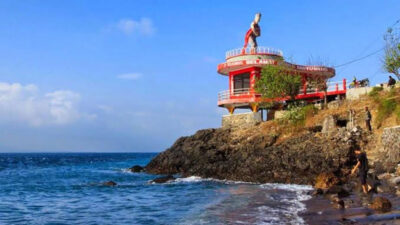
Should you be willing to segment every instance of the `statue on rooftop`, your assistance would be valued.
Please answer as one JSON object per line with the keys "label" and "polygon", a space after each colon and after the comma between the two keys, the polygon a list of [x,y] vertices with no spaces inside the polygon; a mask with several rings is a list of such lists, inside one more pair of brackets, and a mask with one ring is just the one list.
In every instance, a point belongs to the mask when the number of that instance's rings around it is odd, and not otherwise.
{"label": "statue on rooftop", "polygon": [[245,41],[244,45],[242,49],[242,54],[244,54],[248,45],[249,41],[250,43],[251,49],[251,53],[255,53],[258,45],[257,44],[256,38],[260,36],[261,34],[261,30],[259,24],[258,24],[261,18],[261,13],[256,13],[255,17],[250,26],[250,28],[246,33],[245,37]]}

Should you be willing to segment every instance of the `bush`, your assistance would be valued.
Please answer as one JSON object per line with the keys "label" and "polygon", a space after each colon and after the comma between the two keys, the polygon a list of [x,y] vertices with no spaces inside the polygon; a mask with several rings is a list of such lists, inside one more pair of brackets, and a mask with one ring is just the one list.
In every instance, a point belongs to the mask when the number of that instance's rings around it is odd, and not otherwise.
{"label": "bush", "polygon": [[396,116],[398,121],[400,121],[400,105],[397,105],[397,106],[394,112]]}
{"label": "bush", "polygon": [[302,105],[289,105],[288,109],[285,114],[284,116],[281,120],[281,122],[298,127],[299,126],[304,126],[306,118],[307,118],[314,115],[318,112],[318,110],[314,105],[310,104],[311,105],[300,106]]}
{"label": "bush", "polygon": [[368,95],[371,97],[375,97],[378,96],[379,92],[381,92],[383,89],[383,87],[379,86],[375,86]]}
{"label": "bush", "polygon": [[376,121],[378,125],[379,128],[384,119],[388,117],[395,111],[398,106],[397,102],[392,98],[388,98],[381,100],[379,105],[378,107],[378,111]]}

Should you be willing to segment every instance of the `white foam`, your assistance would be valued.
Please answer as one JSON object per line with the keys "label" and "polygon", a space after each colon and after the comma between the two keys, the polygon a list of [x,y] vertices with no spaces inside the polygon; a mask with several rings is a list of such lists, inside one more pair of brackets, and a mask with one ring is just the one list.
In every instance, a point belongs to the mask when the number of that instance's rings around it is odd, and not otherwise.
{"label": "white foam", "polygon": [[192,183],[206,181],[209,179],[205,179],[198,176],[189,176],[191,177],[179,178],[175,179],[172,183],[180,183],[185,182]]}
{"label": "white foam", "polygon": [[130,169],[128,168],[123,168],[125,169],[120,169],[121,172],[126,173],[132,173]]}
{"label": "white foam", "polygon": [[169,183],[183,183],[187,182],[187,183],[206,182],[215,182],[227,184],[258,184],[256,183],[240,181],[235,181],[223,179],[225,180],[223,180],[211,178],[204,178],[197,176],[188,176],[190,177],[178,178],[174,180]]}
{"label": "white foam", "polygon": [[[266,206],[262,206],[258,208],[260,215],[258,218],[258,224],[262,225],[273,224],[286,224],[290,221],[283,221],[280,215],[284,214],[289,216],[291,218],[290,224],[296,225],[300,225],[305,224],[303,218],[299,216],[299,213],[307,209],[303,201],[309,200],[312,197],[307,192],[313,189],[311,186],[307,185],[285,184],[276,184],[272,183],[270,184],[265,184],[259,185],[263,188],[270,189],[277,189],[286,190],[291,192],[295,192],[295,197],[289,197],[281,199],[280,201],[288,205],[284,208],[276,209]],[[265,218],[265,215],[268,215],[268,218]]]}
{"label": "white foam", "polygon": [[311,185],[306,185],[290,184],[272,183],[268,183],[264,184],[259,185],[263,188],[273,189],[277,189],[293,191],[308,191],[313,190],[313,189]]}

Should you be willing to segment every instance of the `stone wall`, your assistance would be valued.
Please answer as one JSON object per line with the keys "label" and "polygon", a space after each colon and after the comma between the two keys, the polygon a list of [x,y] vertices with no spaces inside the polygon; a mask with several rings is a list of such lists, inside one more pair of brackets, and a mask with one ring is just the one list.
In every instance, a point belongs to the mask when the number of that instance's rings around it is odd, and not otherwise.
{"label": "stone wall", "polygon": [[255,112],[251,112],[247,113],[244,113],[228,115],[224,115],[222,118],[222,127],[225,128],[243,128],[253,126],[262,121],[261,113],[259,112],[253,113]]}
{"label": "stone wall", "polygon": [[351,88],[346,90],[346,99],[351,100],[359,99],[361,95],[363,95],[367,94],[371,91],[373,87],[359,87],[357,88]]}
{"label": "stone wall", "polygon": [[393,163],[397,164],[400,160],[400,126],[397,126],[393,127],[385,128],[382,134],[381,141],[382,139],[383,150],[386,155],[386,158],[392,163]]}

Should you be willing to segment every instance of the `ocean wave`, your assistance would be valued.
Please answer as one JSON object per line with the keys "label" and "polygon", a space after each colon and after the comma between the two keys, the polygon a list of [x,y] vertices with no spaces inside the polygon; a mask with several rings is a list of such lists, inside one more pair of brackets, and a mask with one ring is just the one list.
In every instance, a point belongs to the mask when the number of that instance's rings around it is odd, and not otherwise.
{"label": "ocean wave", "polygon": [[[290,224],[299,225],[305,224],[304,219],[298,214],[303,211],[306,210],[306,206],[303,202],[310,199],[312,197],[307,193],[314,188],[309,185],[283,184],[276,184],[272,183],[270,184],[264,184],[259,186],[265,189],[276,189],[288,191],[291,193],[284,195],[282,195],[280,201],[284,206],[284,207],[275,208],[270,206],[263,205],[258,208],[260,214],[258,218],[259,220],[259,225],[280,224],[286,224],[290,221]],[[266,215],[269,219],[265,220]],[[285,217],[281,218],[283,214]]]}
{"label": "ocean wave", "polygon": [[208,182],[216,182],[226,184],[247,184],[258,185],[259,183],[248,182],[242,181],[235,181],[224,179],[207,178],[203,178],[198,176],[188,176],[190,177],[177,178],[173,181],[169,182],[170,183],[189,183]]}

